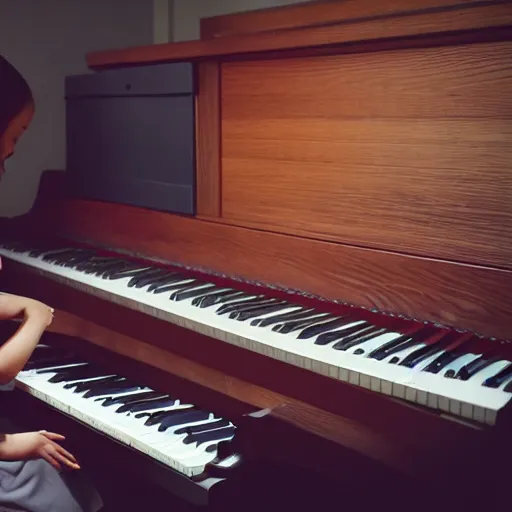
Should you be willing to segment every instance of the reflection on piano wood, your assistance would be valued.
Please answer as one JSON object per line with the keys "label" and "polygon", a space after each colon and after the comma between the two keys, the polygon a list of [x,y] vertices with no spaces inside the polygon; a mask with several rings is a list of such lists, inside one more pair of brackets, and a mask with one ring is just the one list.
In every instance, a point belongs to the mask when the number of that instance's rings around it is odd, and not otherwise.
{"label": "reflection on piano wood", "polygon": [[[453,510],[477,504],[489,509],[497,502],[504,461],[508,460],[512,380],[512,296],[510,180],[511,144],[511,2],[438,0],[406,2],[349,2],[323,2],[205,21],[202,41],[92,53],[86,58],[93,69],[177,61],[193,61],[199,82],[196,104],[196,217],[184,217],[117,204],[67,198],[39,203],[31,215],[14,225],[1,247],[7,289],[37,297],[58,309],[54,329],[83,339],[84,360],[92,362],[99,349],[118,375],[194,405],[236,425],[234,438],[218,448],[222,456],[240,455],[242,461],[296,465],[346,484],[348,476],[379,474],[392,495],[399,480],[401,495],[417,483]],[[379,477],[358,480],[375,492]],[[221,483],[237,480],[242,464]],[[263,419],[247,416],[263,409],[271,410]]]}

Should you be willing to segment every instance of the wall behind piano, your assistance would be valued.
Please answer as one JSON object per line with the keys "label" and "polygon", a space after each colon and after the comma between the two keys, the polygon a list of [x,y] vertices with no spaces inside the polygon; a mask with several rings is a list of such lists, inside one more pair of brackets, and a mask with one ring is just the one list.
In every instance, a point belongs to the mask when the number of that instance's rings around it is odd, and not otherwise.
{"label": "wall behind piano", "polygon": [[0,52],[17,66],[31,84],[36,98],[36,116],[31,128],[20,142],[18,154],[8,163],[8,170],[0,188],[0,216],[13,216],[22,214],[30,209],[37,192],[40,174],[44,169],[65,169],[65,122],[64,79],[66,75],[88,72],[84,59],[85,52],[99,49],[149,44],[153,42],[153,2],[146,0],[105,0],[97,1],[69,0],[0,0]]}

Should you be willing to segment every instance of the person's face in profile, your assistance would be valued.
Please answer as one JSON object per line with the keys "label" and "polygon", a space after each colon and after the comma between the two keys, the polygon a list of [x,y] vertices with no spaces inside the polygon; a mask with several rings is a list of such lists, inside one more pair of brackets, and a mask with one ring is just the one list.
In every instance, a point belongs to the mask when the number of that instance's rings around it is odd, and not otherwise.
{"label": "person's face in profile", "polygon": [[34,106],[32,102],[30,104],[26,105],[20,113],[16,117],[12,119],[4,133],[0,135],[0,180],[5,172],[5,161],[14,154],[16,145],[20,138],[27,129],[34,115]]}

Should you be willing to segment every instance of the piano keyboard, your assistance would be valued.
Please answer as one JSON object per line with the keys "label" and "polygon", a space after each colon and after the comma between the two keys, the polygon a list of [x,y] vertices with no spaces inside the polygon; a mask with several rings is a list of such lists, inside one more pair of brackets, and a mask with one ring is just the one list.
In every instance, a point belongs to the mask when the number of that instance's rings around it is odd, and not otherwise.
{"label": "piano keyboard", "polygon": [[475,336],[421,324],[411,327],[408,323],[397,320],[395,329],[383,328],[369,321],[357,318],[357,310],[335,315],[276,298],[270,298],[258,291],[253,295],[230,286],[221,287],[204,279],[188,277],[179,270],[132,261],[115,256],[104,256],[94,250],[10,242],[1,245],[0,255],[34,268],[41,274],[86,292],[127,306],[206,335],[323,375],[417,404],[447,414],[490,425],[497,423],[499,411],[506,406],[512,396],[512,356],[510,343],[479,339]]}
{"label": "piano keyboard", "polygon": [[196,477],[203,475],[208,464],[225,466],[223,461],[216,461],[218,442],[232,440],[236,427],[229,421],[202,410],[173,396],[155,391],[73,355],[47,345],[39,344],[23,371],[15,378],[17,387],[54,408],[144,454],[188,477]]}

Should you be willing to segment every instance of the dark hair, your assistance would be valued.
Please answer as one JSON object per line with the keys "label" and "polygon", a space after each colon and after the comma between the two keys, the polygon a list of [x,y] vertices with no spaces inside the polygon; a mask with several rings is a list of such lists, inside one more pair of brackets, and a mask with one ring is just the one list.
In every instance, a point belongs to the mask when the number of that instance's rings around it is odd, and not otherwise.
{"label": "dark hair", "polygon": [[8,62],[5,58],[0,55],[0,136],[4,133],[12,119],[16,117],[23,109],[26,106],[33,101],[33,96],[30,88],[27,82],[14,66]]}

